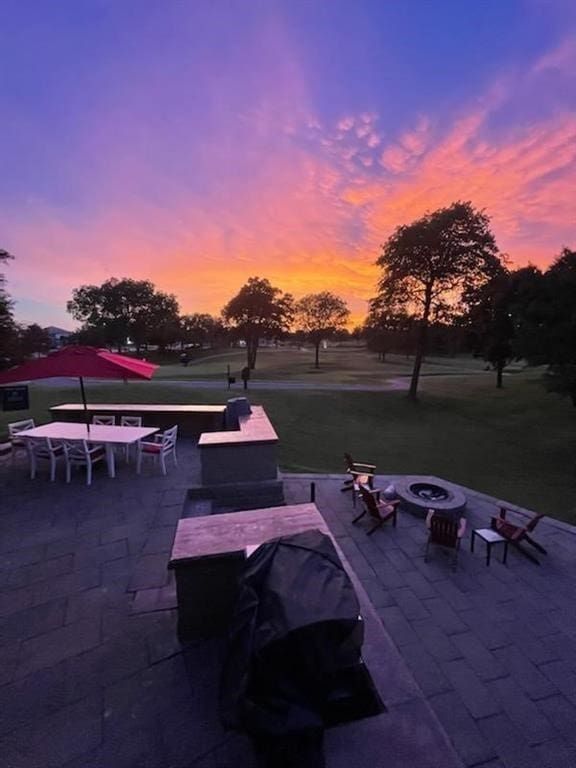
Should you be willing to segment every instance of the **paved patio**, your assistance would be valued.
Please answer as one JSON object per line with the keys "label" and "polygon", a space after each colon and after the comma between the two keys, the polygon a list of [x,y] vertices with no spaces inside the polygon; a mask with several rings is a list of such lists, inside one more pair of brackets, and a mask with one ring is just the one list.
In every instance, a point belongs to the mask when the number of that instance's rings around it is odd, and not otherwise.
{"label": "paved patio", "polygon": [[[199,481],[195,446],[182,442],[179,467],[165,478],[149,468],[136,480],[133,467],[122,466],[115,481],[98,471],[92,488],[86,488],[79,472],[70,486],[41,477],[30,483],[24,465],[0,465],[0,767],[5,768],[188,768],[217,768],[254,765],[248,743],[239,736],[224,734],[214,718],[222,644],[201,642],[182,649],[176,638],[173,586],[166,565],[176,522],[180,516],[187,488]],[[537,532],[550,553],[539,568],[510,551],[507,568],[501,565],[498,552],[486,569],[482,546],[471,556],[467,535],[458,572],[453,574],[440,552],[426,565],[421,552],[425,538],[423,522],[403,514],[396,529],[386,527],[367,538],[363,524],[353,525],[351,496],[339,493],[339,477],[286,476],[286,502],[308,502],[310,479],[317,481],[317,505],[361,581],[395,645],[465,765],[492,768],[576,766],[576,612],[573,595],[576,573],[576,538],[571,530],[546,521]],[[469,519],[473,526],[486,523],[495,506],[483,497],[470,495]],[[384,745],[375,745],[373,765],[387,764]],[[419,739],[419,723],[415,717],[408,739]]]}
{"label": "paved patio", "polygon": [[[408,514],[400,514],[397,529],[386,526],[368,537],[362,521],[352,526],[353,510],[350,495],[340,493],[340,477],[290,476],[284,486],[287,504],[309,497],[311,479],[316,481],[316,503],[360,579],[386,628],[466,766],[489,768],[568,768],[576,765],[576,529],[547,519],[540,524],[534,536],[549,550],[537,567],[511,548],[506,567],[500,563],[501,552],[494,548],[490,568],[485,565],[483,542],[477,541],[474,554],[470,553],[470,529],[489,526],[489,517],[497,511],[497,500],[468,491],[468,528],[456,573],[452,572],[442,552],[433,552],[429,564],[422,558],[426,536],[424,522]],[[383,488],[392,478],[378,478],[377,486]]]}

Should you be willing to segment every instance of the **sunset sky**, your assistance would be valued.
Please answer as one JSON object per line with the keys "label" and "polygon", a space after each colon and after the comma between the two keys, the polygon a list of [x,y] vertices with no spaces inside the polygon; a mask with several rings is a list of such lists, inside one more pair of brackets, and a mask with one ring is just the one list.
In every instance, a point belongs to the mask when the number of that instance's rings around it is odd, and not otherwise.
{"label": "sunset sky", "polygon": [[74,286],[122,276],[151,279],[160,289],[176,293],[183,312],[218,312],[249,276],[265,277],[296,296],[327,289],[344,297],[360,320],[374,291],[379,246],[396,226],[458,199],[469,200],[490,215],[498,243],[516,265],[546,265],[565,245],[576,249],[576,1],[568,0],[0,0],[0,91],[2,110],[0,153],[0,245],[17,257],[5,270],[19,321],[74,327],[64,308]]}

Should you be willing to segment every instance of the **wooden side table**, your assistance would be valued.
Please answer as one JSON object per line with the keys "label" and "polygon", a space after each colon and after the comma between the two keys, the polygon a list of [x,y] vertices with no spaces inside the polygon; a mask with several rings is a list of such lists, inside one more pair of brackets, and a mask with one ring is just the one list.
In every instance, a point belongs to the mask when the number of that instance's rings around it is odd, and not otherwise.
{"label": "wooden side table", "polygon": [[483,540],[486,544],[486,566],[490,566],[491,550],[493,545],[503,542],[504,546],[502,561],[506,565],[508,549],[508,540],[503,537],[499,534],[491,529],[487,528],[482,529],[476,529],[472,530],[471,539],[471,552],[474,552],[475,537],[477,536]]}

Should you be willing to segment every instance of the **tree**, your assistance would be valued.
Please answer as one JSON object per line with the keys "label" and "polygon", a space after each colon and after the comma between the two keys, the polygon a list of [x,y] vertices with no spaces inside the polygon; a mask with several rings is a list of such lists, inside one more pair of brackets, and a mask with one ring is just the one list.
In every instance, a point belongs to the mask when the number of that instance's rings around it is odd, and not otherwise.
{"label": "tree", "polygon": [[146,311],[139,315],[138,337],[133,340],[138,344],[138,340],[141,340],[141,344],[154,344],[158,346],[159,350],[164,351],[167,346],[174,344],[178,340],[180,333],[179,305],[174,295],[154,290],[154,294],[150,297]]}
{"label": "tree", "polygon": [[533,365],[547,364],[548,368],[544,381],[548,390],[569,397],[576,407],[576,252],[565,247],[561,254],[543,274],[533,267],[531,273],[524,276],[522,302],[518,302],[518,351]]}
{"label": "tree", "polygon": [[258,348],[262,338],[276,338],[287,331],[293,316],[293,297],[270,284],[266,278],[252,277],[228,303],[222,310],[222,315],[227,324],[246,342],[247,364],[252,371],[255,367]]}
{"label": "tree", "polygon": [[514,344],[515,332],[513,312],[515,298],[514,291],[514,274],[503,269],[501,273],[490,280],[468,297],[469,308],[467,318],[471,333],[474,352],[490,363],[496,372],[496,387],[502,389],[504,368],[514,359]]}
{"label": "tree", "polygon": [[224,329],[221,320],[205,313],[195,313],[181,316],[180,321],[180,337],[182,345],[186,344],[201,347],[208,345],[212,347],[216,346],[217,342],[224,334]]}
{"label": "tree", "polygon": [[172,294],[166,294],[158,291],[150,281],[111,278],[100,285],[83,285],[73,291],[72,300],[67,303],[67,310],[77,320],[83,323],[82,330],[90,334],[104,339],[107,345],[122,348],[129,339],[136,345],[138,351],[153,340],[161,346],[168,344],[177,332],[178,322],[178,302]]}
{"label": "tree", "polygon": [[411,224],[398,227],[382,248],[382,252],[376,263],[384,270],[379,284],[377,297],[384,306],[401,307],[418,318],[418,336],[416,342],[414,366],[409,392],[410,399],[416,399],[422,361],[425,352],[428,327],[433,318],[439,318],[458,307],[465,289],[478,287],[498,273],[502,265],[494,237],[489,227],[489,218],[482,212],[475,210],[470,202],[456,202],[450,206],[425,215]]}
{"label": "tree", "polygon": [[369,350],[377,353],[380,361],[384,362],[388,353],[393,351],[406,352],[410,349],[412,342],[414,318],[401,308],[382,304],[378,296],[369,302],[369,312],[362,329]]}
{"label": "tree", "polygon": [[[4,274],[0,272],[0,369],[11,364],[17,335],[17,327],[14,320],[13,313],[13,302],[5,288],[5,278]],[[0,264],[6,263],[10,260],[14,258],[7,250],[0,249]]]}
{"label": "tree", "polygon": [[37,324],[32,324],[20,329],[18,342],[19,352],[21,356],[25,358],[35,354],[47,354],[51,346],[51,339],[49,333]]}
{"label": "tree", "polygon": [[305,332],[315,349],[315,367],[319,369],[319,350],[322,341],[345,329],[350,313],[345,301],[332,293],[326,291],[314,294],[309,294],[301,298],[295,305],[295,313],[298,325]]}

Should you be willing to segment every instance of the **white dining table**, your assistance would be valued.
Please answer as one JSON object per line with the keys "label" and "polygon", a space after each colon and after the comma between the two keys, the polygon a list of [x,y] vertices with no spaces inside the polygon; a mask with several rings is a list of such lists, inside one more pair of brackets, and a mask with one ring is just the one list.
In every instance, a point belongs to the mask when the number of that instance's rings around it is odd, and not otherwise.
{"label": "white dining table", "polygon": [[115,478],[115,466],[114,447],[132,445],[158,432],[158,427],[137,427],[87,424],[75,422],[51,422],[40,426],[19,432],[17,438],[49,438],[55,441],[64,440],[68,441],[79,440],[85,440],[91,443],[101,444],[105,446],[108,473],[111,478]]}

